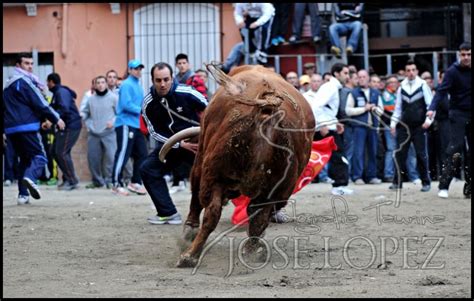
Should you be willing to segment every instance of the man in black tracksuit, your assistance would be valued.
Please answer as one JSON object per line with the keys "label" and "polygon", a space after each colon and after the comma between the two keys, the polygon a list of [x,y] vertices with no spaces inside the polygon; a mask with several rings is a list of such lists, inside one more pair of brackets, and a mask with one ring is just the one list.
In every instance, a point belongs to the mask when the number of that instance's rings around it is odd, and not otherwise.
{"label": "man in black tracksuit", "polygon": [[78,186],[79,180],[75,173],[74,166],[71,155],[72,148],[78,140],[82,125],[81,118],[75,101],[77,94],[68,87],[61,85],[61,79],[58,73],[50,73],[47,78],[48,89],[53,93],[53,97],[51,105],[59,114],[64,121],[66,125],[65,129],[56,132],[53,150],[54,156],[63,174],[63,183],[57,187],[61,190],[69,190],[76,189]]}
{"label": "man in black tracksuit", "polygon": [[167,156],[166,164],[159,160],[159,153],[162,147],[172,135],[184,129],[194,126],[199,126],[199,115],[207,106],[206,98],[192,87],[178,83],[173,77],[171,66],[162,62],[154,65],[151,70],[153,86],[143,100],[142,113],[151,137],[157,142],[157,146],[143,162],[140,169],[143,182],[157,210],[157,215],[148,218],[148,222],[152,224],[181,224],[182,220],[173,203],[168,190],[164,175],[184,161],[193,164],[194,159],[198,144],[182,141],[173,146]]}
{"label": "man in black tracksuit", "polygon": [[449,143],[446,152],[446,158],[443,165],[439,186],[438,196],[442,198],[448,198],[448,191],[450,183],[453,178],[455,161],[460,159],[459,154],[464,153],[464,160],[465,182],[463,192],[466,198],[470,198],[471,191],[470,156],[471,134],[471,104],[472,100],[471,95],[471,47],[470,43],[463,43],[460,47],[460,62],[455,63],[447,69],[442,84],[437,88],[436,93],[427,113],[428,118],[433,118],[434,113],[441,101],[449,93],[450,97],[449,104],[449,118],[450,122]]}
{"label": "man in black tracksuit", "polygon": [[[401,83],[397,93],[395,109],[391,118],[391,122],[390,126],[392,136],[396,133],[397,145],[402,148],[396,153],[395,157],[397,165],[397,169],[402,169],[403,173],[409,147],[412,141],[415,148],[417,160],[417,167],[422,183],[421,191],[426,192],[430,190],[431,180],[429,174],[427,147],[427,131],[433,120],[425,116],[432,99],[431,89],[424,80],[419,77],[417,68],[414,61],[410,60],[405,64],[405,72],[408,76]],[[402,184],[400,170],[396,170],[392,184],[389,189],[402,189]]]}

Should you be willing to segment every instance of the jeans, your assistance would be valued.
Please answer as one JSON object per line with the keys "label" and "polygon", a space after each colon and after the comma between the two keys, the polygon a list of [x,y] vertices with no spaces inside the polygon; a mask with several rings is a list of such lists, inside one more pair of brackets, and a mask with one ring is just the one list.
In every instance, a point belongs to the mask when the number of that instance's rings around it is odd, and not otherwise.
{"label": "jeans", "polygon": [[407,157],[406,166],[408,174],[409,181],[413,181],[420,178],[419,171],[418,173],[417,166],[417,158],[415,148],[413,143],[410,143],[410,147],[409,148]]}
{"label": "jeans", "polygon": [[385,128],[384,133],[386,144],[386,148],[384,166],[384,177],[387,178],[393,178],[394,174],[394,163],[393,152],[396,148],[396,138],[390,133],[390,129],[386,129]]}
{"label": "jeans", "polygon": [[321,170],[318,176],[320,181],[320,182],[328,178],[329,165],[329,161]]}
{"label": "jeans", "polygon": [[237,43],[239,44],[234,45],[226,59],[224,63],[222,68],[225,72],[229,72],[231,68],[235,65],[238,65],[242,59],[244,55],[244,51],[245,51],[243,42]]}
{"label": "jeans", "polygon": [[183,161],[193,165],[194,154],[191,152],[181,148],[175,149],[171,149],[166,158],[166,162],[164,163],[159,160],[159,153],[163,145],[164,144],[158,143],[156,149],[150,153],[143,162],[140,168],[141,177],[142,177],[144,185],[150,196],[157,210],[157,216],[170,216],[178,212],[170,196],[164,175],[168,174],[173,169],[179,166]]}
{"label": "jeans", "polygon": [[340,40],[340,35],[348,35],[350,31],[350,36],[347,43],[347,46],[352,46],[354,52],[356,52],[359,41],[360,34],[362,27],[362,23],[359,21],[353,21],[351,22],[335,23],[331,24],[329,28],[331,44],[341,49]]}
{"label": "jeans", "polygon": [[377,143],[378,143],[377,134],[376,130],[366,128],[357,125],[354,129],[354,141],[358,142],[354,145],[353,168],[353,174],[352,178],[355,182],[358,179],[362,179],[363,177],[364,166],[366,146],[367,146],[367,153],[368,157],[367,164],[366,176],[367,180],[372,180],[370,179],[376,178],[376,165]]}

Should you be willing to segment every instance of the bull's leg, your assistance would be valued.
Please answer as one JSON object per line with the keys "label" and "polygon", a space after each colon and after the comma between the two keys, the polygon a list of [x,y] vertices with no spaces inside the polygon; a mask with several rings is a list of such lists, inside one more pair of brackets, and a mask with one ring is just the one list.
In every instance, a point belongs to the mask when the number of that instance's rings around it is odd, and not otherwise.
{"label": "bull's leg", "polygon": [[273,211],[273,204],[269,204],[261,206],[252,206],[252,204],[258,204],[258,202],[254,203],[253,199],[247,209],[247,212],[249,217],[255,214],[249,221],[249,225],[248,232],[249,239],[246,244],[243,251],[247,254],[254,253],[261,245],[260,239],[263,235],[265,230],[268,226],[270,218],[270,216]]}
{"label": "bull's leg", "polygon": [[211,232],[215,229],[220,219],[221,214],[222,210],[222,189],[219,187],[213,189],[211,202],[209,204],[205,209],[202,225],[190,248],[181,255],[177,263],[177,267],[193,267],[197,264],[199,256],[206,241]]}
{"label": "bull's leg", "polygon": [[198,232],[200,224],[200,215],[203,208],[200,203],[199,197],[200,189],[200,169],[193,168],[190,178],[192,194],[190,206],[190,210],[185,223],[183,231],[183,238],[185,242],[192,242],[196,236]]}

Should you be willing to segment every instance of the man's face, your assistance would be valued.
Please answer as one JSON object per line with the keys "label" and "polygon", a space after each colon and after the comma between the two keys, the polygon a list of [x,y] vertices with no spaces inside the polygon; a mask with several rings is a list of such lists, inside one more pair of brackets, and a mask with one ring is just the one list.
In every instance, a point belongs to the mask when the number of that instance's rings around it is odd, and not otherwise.
{"label": "man's face", "polygon": [[299,85],[297,74],[294,72],[289,72],[286,76],[286,80],[291,84],[296,87],[300,86]]}
{"label": "man's face", "polygon": [[410,80],[414,80],[417,75],[418,75],[418,71],[416,65],[414,64],[409,65],[405,66],[405,73],[406,77]]}
{"label": "man's face", "polygon": [[370,80],[368,72],[365,70],[360,70],[358,73],[358,82],[360,87],[364,88],[368,88],[369,86],[369,82]]}
{"label": "man's face", "polygon": [[190,69],[189,64],[189,62],[185,59],[179,59],[176,64],[176,66],[178,69],[180,74],[184,74],[185,73]]}
{"label": "man's face", "polygon": [[155,68],[153,72],[153,84],[157,93],[161,96],[165,96],[170,91],[172,84],[173,78],[171,77],[170,70],[166,67],[162,69]]}
{"label": "man's face", "polygon": [[311,90],[315,92],[319,89],[323,82],[322,77],[318,74],[313,74],[313,76],[311,76],[310,87],[311,85]]}
{"label": "man's face", "polygon": [[344,67],[339,73],[335,72],[335,75],[336,77],[342,85],[346,85],[345,84],[349,78],[349,71],[348,67]]}
{"label": "man's face", "polygon": [[95,82],[95,89],[101,92],[105,91],[107,87],[107,84],[106,79],[102,78],[97,78]]}
{"label": "man's face", "polygon": [[47,86],[50,91],[55,85],[53,81],[49,80],[47,82]]}
{"label": "man's face", "polygon": [[460,53],[460,64],[465,67],[471,67],[471,50],[461,50]]}
{"label": "man's face", "polygon": [[117,79],[118,77],[116,73],[114,72],[109,72],[107,75],[107,84],[109,88],[113,88],[117,86]]}
{"label": "man's face", "polygon": [[143,68],[139,67],[135,68],[129,68],[129,73],[133,76],[139,79],[140,78],[142,74],[141,73]]}
{"label": "man's face", "polygon": [[352,73],[352,74],[349,80],[351,85],[354,87],[357,87],[358,85],[359,78],[358,77],[357,73]]}
{"label": "man's face", "polygon": [[374,89],[379,89],[381,84],[381,82],[380,78],[374,76],[370,78],[370,81],[369,86]]}
{"label": "man's face", "polygon": [[25,57],[21,58],[21,63],[16,65],[18,66],[18,67],[22,69],[31,73],[33,72],[33,58],[23,58]]}
{"label": "man's face", "polygon": [[386,89],[390,91],[392,93],[396,91],[398,87],[399,83],[397,78],[391,77],[387,79],[386,84]]}

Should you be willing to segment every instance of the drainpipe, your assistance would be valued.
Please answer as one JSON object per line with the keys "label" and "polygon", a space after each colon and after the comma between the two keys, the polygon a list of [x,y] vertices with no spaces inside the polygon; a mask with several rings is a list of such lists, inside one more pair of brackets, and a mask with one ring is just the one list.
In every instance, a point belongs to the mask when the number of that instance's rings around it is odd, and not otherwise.
{"label": "drainpipe", "polygon": [[62,34],[61,53],[63,58],[66,58],[67,52],[67,34],[68,14],[68,5],[67,3],[63,3],[63,7],[62,30]]}

